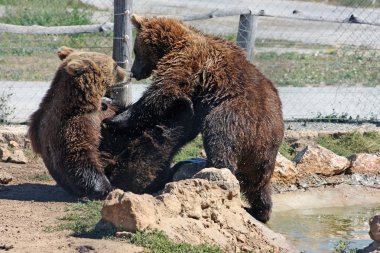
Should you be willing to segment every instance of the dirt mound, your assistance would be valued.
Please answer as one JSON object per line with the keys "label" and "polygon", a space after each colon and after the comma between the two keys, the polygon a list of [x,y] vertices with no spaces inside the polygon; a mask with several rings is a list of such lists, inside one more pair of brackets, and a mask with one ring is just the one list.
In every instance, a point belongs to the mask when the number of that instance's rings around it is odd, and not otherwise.
{"label": "dirt mound", "polygon": [[170,239],[179,242],[187,242],[193,244],[207,243],[220,246],[226,252],[247,251],[251,250],[262,252],[299,252],[288,243],[283,236],[275,233],[249,215],[245,210],[240,198],[240,188],[238,182],[228,169],[206,168],[194,175],[192,179],[183,180],[167,184],[162,192],[157,196],[135,194],[118,190],[113,191],[108,197],[102,210],[102,218],[125,231],[133,232],[146,229],[158,229],[164,231]]}

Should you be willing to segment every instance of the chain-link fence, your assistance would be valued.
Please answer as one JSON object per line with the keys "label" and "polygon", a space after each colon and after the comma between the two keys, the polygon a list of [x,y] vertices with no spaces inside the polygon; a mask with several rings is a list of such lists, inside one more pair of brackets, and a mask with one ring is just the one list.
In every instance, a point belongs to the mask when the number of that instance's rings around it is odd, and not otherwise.
{"label": "chain-link fence", "polygon": [[[380,77],[379,73],[380,61],[380,1],[370,0],[298,1],[270,0],[207,1],[197,0],[136,0],[133,4],[133,13],[150,16],[171,16],[185,20],[197,16],[205,19],[184,22],[208,33],[218,35],[230,40],[236,40],[239,24],[239,15],[218,17],[221,11],[234,13],[250,11],[255,15],[253,34],[253,63],[278,86],[283,103],[284,115],[287,120],[307,119],[353,121],[380,121]],[[49,84],[59,63],[55,53],[60,46],[64,45],[79,49],[99,51],[112,55],[112,30],[95,33],[87,33],[71,35],[33,35],[6,33],[0,33],[0,93],[6,100],[3,107],[9,120],[17,122],[25,121],[30,113],[34,111]],[[113,0],[52,1],[42,0],[14,1],[8,0],[0,0],[0,23],[8,23],[28,26],[36,24],[46,26],[100,24],[113,21]],[[137,86],[135,92],[132,85],[132,99],[136,100],[139,93]],[[64,13],[57,13],[58,5],[64,5]],[[35,9],[38,15],[26,14],[28,9]],[[60,20],[59,15],[65,17]],[[30,4],[36,6],[24,6]]]}

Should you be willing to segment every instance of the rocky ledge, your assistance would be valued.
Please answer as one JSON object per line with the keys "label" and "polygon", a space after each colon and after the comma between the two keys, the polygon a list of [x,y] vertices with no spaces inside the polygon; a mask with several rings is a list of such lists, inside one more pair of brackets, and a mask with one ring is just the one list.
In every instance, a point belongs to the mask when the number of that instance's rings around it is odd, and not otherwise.
{"label": "rocky ledge", "polygon": [[141,195],[116,190],[109,194],[102,210],[102,218],[111,223],[116,227],[125,231],[132,232],[148,229],[155,229],[162,230],[171,239],[177,242],[185,242],[193,244],[207,243],[220,246],[226,252],[254,251],[259,252],[300,252],[289,244],[283,236],[272,231],[264,225],[253,218],[245,211],[244,206],[240,198],[240,188],[237,180],[228,169],[205,168],[193,175],[191,179],[187,179],[167,184],[162,192],[155,196],[145,194]]}

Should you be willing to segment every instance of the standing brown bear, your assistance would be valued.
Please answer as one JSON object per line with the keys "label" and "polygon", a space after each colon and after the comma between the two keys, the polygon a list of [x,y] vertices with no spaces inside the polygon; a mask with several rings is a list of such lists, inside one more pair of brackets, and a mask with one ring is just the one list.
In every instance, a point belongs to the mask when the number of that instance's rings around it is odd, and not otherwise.
{"label": "standing brown bear", "polygon": [[247,60],[243,51],[233,43],[217,37],[206,35],[175,20],[166,18],[147,18],[133,15],[132,22],[138,31],[134,48],[136,58],[132,67],[132,76],[138,80],[149,77],[153,73],[153,83],[127,114],[117,116],[113,124],[129,132],[140,132],[153,127],[156,123],[160,121],[168,108],[178,100],[189,100],[193,103],[194,119],[202,134],[209,165],[220,168],[227,167],[236,175],[241,184],[242,189],[249,201],[251,206],[248,210],[258,220],[265,222],[270,218],[272,204],[270,181],[274,169],[276,156],[283,137],[284,131],[281,104],[276,88],[258,69]]}
{"label": "standing brown bear", "polygon": [[59,51],[58,55],[62,62],[57,71],[49,89],[41,102],[38,110],[32,114],[28,133],[34,151],[42,156],[44,162],[49,172],[58,184],[68,192],[79,197],[88,197],[92,199],[100,199],[105,197],[111,189],[111,185],[103,172],[101,159],[98,147],[100,142],[101,120],[113,115],[113,110],[106,109],[102,111],[102,97],[105,93],[107,88],[124,79],[126,74],[108,55],[92,52],[80,52],[63,46]]}

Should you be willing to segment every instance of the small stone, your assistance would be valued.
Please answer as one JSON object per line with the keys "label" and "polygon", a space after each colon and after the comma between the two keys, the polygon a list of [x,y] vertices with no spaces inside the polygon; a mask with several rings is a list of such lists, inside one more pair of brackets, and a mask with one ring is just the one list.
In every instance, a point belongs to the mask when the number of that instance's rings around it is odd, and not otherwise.
{"label": "small stone", "polygon": [[201,208],[197,207],[199,208],[195,208],[191,210],[187,211],[187,216],[190,218],[197,219],[197,220],[201,218],[202,216],[202,212]]}
{"label": "small stone", "polygon": [[207,155],[204,149],[203,149],[199,152],[199,156],[202,158],[207,158]]}
{"label": "small stone", "polygon": [[116,227],[122,227],[125,231],[132,232],[141,231],[156,224],[158,217],[155,211],[155,197],[146,194],[142,195],[135,194],[131,192],[123,192],[122,190],[116,189],[108,195],[104,203],[101,213],[103,219],[112,224]]}
{"label": "small stone", "polygon": [[0,171],[0,184],[7,184],[13,180],[12,174],[11,176],[9,173],[2,171]]}
{"label": "small stone", "polygon": [[17,142],[12,140],[12,141],[9,142],[9,146],[12,148],[19,148],[20,146],[18,142],[17,144]]}
{"label": "small stone", "polygon": [[245,237],[245,236],[241,234],[237,236],[236,237],[237,241],[243,243],[245,243],[246,238]]}
{"label": "small stone", "polygon": [[131,238],[132,234],[131,232],[123,231],[118,231],[120,232],[116,232],[116,238]]}
{"label": "small stone", "polygon": [[13,154],[9,157],[8,158],[6,161],[7,162],[22,164],[26,164],[28,161],[23,151],[21,150],[15,150]]}
{"label": "small stone", "polygon": [[225,190],[230,190],[229,194],[233,197],[240,197],[240,186],[238,181],[234,175],[232,174],[230,170],[225,168],[221,169],[215,168],[206,168],[196,173],[193,177],[194,179],[198,178],[199,179],[205,179],[211,182],[216,182],[217,185],[221,188]]}
{"label": "small stone", "polygon": [[194,175],[206,167],[206,160],[201,158],[192,158],[192,159],[181,161],[174,165],[172,169],[175,173],[173,176],[173,181],[178,181],[192,178]]}
{"label": "small stone", "polygon": [[250,247],[245,245],[246,246],[242,246],[241,249],[241,251],[246,252],[253,252],[254,251],[253,248]]}

